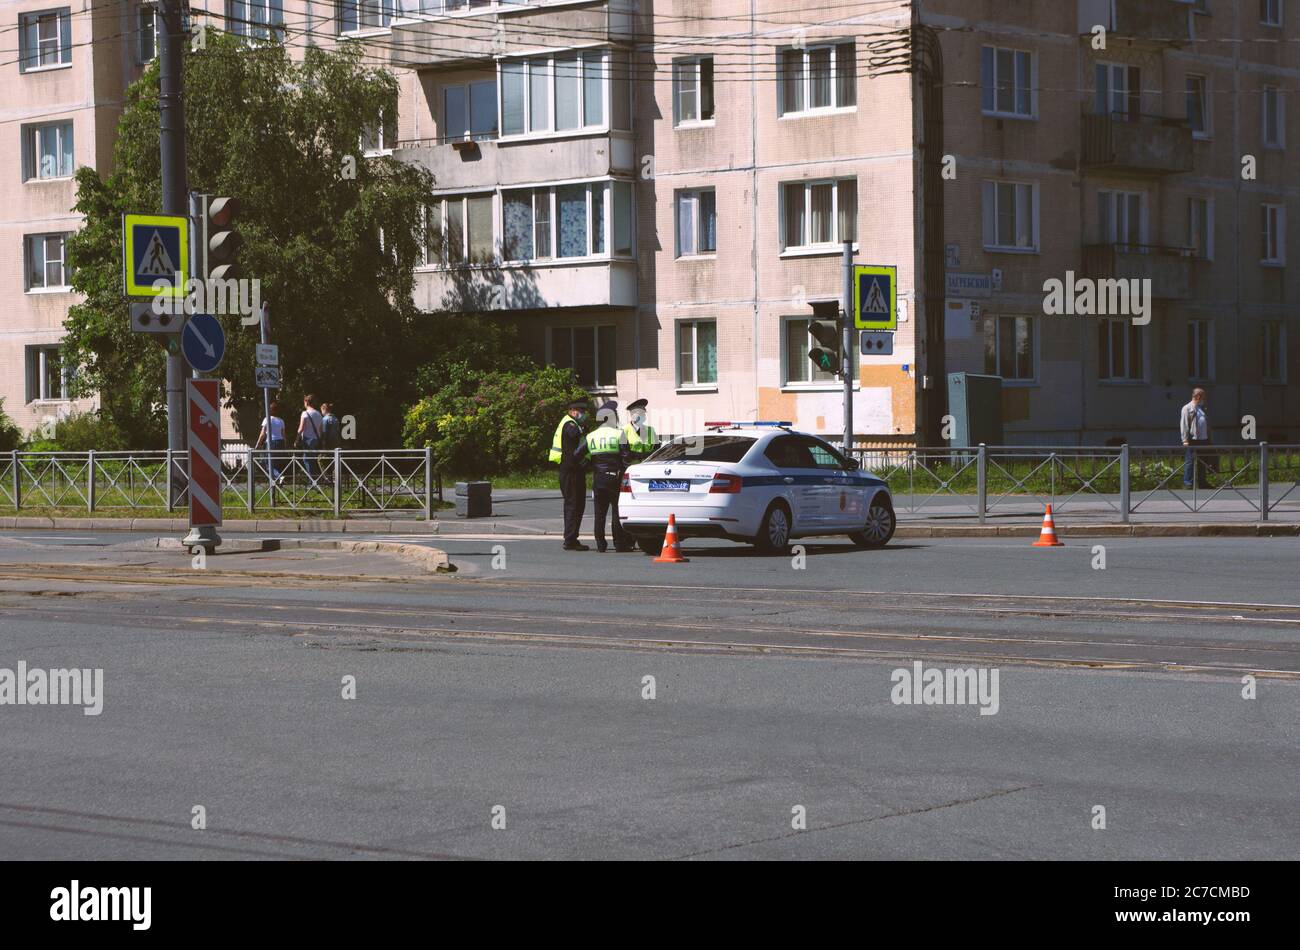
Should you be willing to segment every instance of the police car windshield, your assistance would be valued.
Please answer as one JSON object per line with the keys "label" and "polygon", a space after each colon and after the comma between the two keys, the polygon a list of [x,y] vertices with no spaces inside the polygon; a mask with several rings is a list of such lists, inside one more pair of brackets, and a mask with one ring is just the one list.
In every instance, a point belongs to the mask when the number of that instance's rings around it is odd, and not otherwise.
{"label": "police car windshield", "polygon": [[740,461],[755,442],[756,438],[733,435],[705,435],[681,437],[660,447],[647,461],[656,462],[692,461],[734,463]]}

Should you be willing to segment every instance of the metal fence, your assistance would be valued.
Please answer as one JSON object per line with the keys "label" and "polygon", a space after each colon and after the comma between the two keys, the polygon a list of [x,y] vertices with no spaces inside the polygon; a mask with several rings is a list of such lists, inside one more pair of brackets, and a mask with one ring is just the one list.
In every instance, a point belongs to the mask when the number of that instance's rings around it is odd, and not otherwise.
{"label": "metal fence", "polygon": [[854,448],[850,452],[864,469],[888,481],[899,515],[975,517],[983,524],[990,515],[1025,515],[1052,503],[1054,511],[1070,510],[1128,521],[1136,514],[1160,515],[1198,513],[1238,514],[1261,521],[1283,511],[1300,513],[1300,445],[1260,445],[1223,447],[1141,446],[1095,447],[986,446],[903,449]]}
{"label": "metal fence", "polygon": [[[429,449],[335,450],[319,452],[285,449],[271,452],[244,447],[238,451],[222,449],[222,505],[228,510],[295,512],[338,517],[343,513],[408,513],[416,517],[432,518],[433,501],[442,501],[442,478],[432,465]],[[175,510],[187,508],[188,452],[12,452],[0,454],[0,507],[14,510],[83,508],[89,513],[112,510]]]}

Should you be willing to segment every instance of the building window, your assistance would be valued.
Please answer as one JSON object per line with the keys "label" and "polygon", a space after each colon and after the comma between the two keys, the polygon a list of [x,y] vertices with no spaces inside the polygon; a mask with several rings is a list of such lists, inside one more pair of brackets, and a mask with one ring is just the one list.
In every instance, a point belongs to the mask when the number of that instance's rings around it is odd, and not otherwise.
{"label": "building window", "polygon": [[1262,263],[1280,265],[1285,263],[1285,206],[1278,204],[1263,204],[1262,209],[1262,228],[1263,250]]}
{"label": "building window", "polygon": [[1283,0],[1259,0],[1260,8],[1260,14],[1259,18],[1261,23],[1268,26],[1279,27],[1283,26]]}
{"label": "building window", "polygon": [[1207,138],[1210,134],[1209,100],[1207,94],[1207,80],[1205,76],[1189,74],[1185,78],[1186,115],[1194,137]]}
{"label": "building window", "polygon": [[1098,192],[1098,217],[1101,243],[1111,244],[1130,252],[1143,252],[1146,246],[1145,193],[1102,190]]}
{"label": "building window", "polygon": [[625,181],[597,182],[526,189],[511,189],[502,192],[503,254],[506,261],[517,262],[562,258],[606,257],[613,246],[613,256],[631,257],[632,244],[631,221],[631,183]]}
{"label": "building window", "polygon": [[1024,182],[984,181],[983,186],[983,242],[986,250],[1038,251],[1039,243],[1037,184]]}
{"label": "building window", "polygon": [[678,384],[679,388],[705,387],[714,388],[717,382],[717,325],[715,319],[678,322],[678,351],[679,355]]}
{"label": "building window", "polygon": [[1214,374],[1213,351],[1213,323],[1208,320],[1189,320],[1187,326],[1187,358],[1188,380],[1194,382],[1207,382],[1212,380]]}
{"label": "building window", "polygon": [[987,115],[1017,118],[1032,118],[1035,114],[1035,104],[1033,91],[1035,62],[1033,54],[1026,51],[986,46],[981,49],[981,84],[982,112]]}
{"label": "building window", "polygon": [[70,270],[65,265],[65,245],[66,233],[26,235],[24,239],[25,275],[25,287],[26,291],[39,290],[66,290],[69,285]]}
{"label": "building window", "polygon": [[796,115],[856,107],[856,45],[852,41],[839,43],[780,50],[779,58],[781,115]]}
{"label": "building window", "polygon": [[1137,121],[1141,113],[1141,72],[1139,67],[1112,63],[1096,63],[1095,68],[1095,89],[1094,110],[1097,115],[1108,115],[1115,121]]}
{"label": "building window", "polygon": [[1201,197],[1189,197],[1187,202],[1188,212],[1188,245],[1196,259],[1213,260],[1213,205],[1209,199]]}
{"label": "building window", "polygon": [[833,248],[845,241],[856,241],[857,202],[856,179],[788,183],[782,186],[782,250]]}
{"label": "building window", "polygon": [[21,131],[23,142],[23,181],[37,179],[54,179],[71,177],[73,173],[73,129],[71,121],[41,125],[24,126]]}
{"label": "building window", "polygon": [[716,253],[716,194],[714,189],[678,191],[676,205],[676,223],[677,245],[677,257]]}
{"label": "building window", "polygon": [[616,382],[616,331],[614,325],[602,326],[572,327],[555,327],[551,329],[549,362],[556,367],[572,369],[580,385],[588,389],[612,388]]}
{"label": "building window", "polygon": [[[340,34],[361,30],[380,29],[389,27],[396,11],[397,0],[337,0],[337,23]],[[269,0],[279,8],[282,0]]]}
{"label": "building window", "polygon": [[65,400],[69,398],[69,385],[72,373],[64,370],[60,348],[56,346],[28,346],[25,351],[26,361],[26,401],[30,403],[39,400]]}
{"label": "building window", "polygon": [[284,37],[284,23],[283,0],[226,0],[226,15],[228,31],[236,35],[262,40],[271,40],[282,41]]}
{"label": "building window", "polygon": [[791,318],[785,320],[782,344],[784,369],[783,378],[783,385],[803,385],[828,384],[837,381],[835,374],[820,368],[809,359],[809,353],[812,347],[820,345],[810,334],[811,319]]}
{"label": "building window", "polygon": [[630,54],[626,51],[615,50],[610,53],[610,100],[611,124],[613,129],[627,131],[632,130],[633,100],[633,91],[634,87]]}
{"label": "building window", "polygon": [[398,131],[395,112],[384,110],[381,114],[380,119],[377,123],[367,124],[363,129],[360,146],[365,157],[374,157],[382,155],[391,155],[398,138]]}
{"label": "building window", "polygon": [[138,61],[143,64],[151,62],[158,55],[158,43],[162,22],[157,8],[150,5],[142,5],[138,11],[138,45],[137,49]]}
{"label": "building window", "polygon": [[712,122],[714,118],[714,61],[712,56],[699,56],[674,60],[673,66],[674,125],[703,122]]}
{"label": "building window", "polygon": [[1145,379],[1145,369],[1142,327],[1123,319],[1101,319],[1099,323],[1099,353],[1098,374],[1100,379],[1121,382],[1141,381]]}
{"label": "building window", "polygon": [[[605,127],[605,92],[608,82],[606,68],[608,51],[589,52],[502,62],[500,66],[501,110],[501,126],[504,135],[522,135]],[[630,103],[626,124],[630,125]],[[620,119],[625,118],[619,105]]]}
{"label": "building window", "polygon": [[21,72],[65,66],[71,63],[70,8],[57,9],[21,14],[19,18],[20,36],[19,64]]}
{"label": "building window", "polygon": [[1284,104],[1280,88],[1274,85],[1264,85],[1262,92],[1262,128],[1263,144],[1268,147],[1284,148],[1284,126]]}
{"label": "building window", "polygon": [[1266,321],[1261,324],[1261,336],[1262,382],[1273,384],[1286,383],[1285,345],[1285,327],[1281,321]]}
{"label": "building window", "polygon": [[425,237],[426,262],[430,264],[458,265],[487,263],[494,259],[494,194],[450,195],[436,200],[426,208]]}
{"label": "building window", "polygon": [[984,320],[985,369],[986,374],[1000,376],[1005,380],[1036,381],[1034,322],[1030,316],[988,316]]}

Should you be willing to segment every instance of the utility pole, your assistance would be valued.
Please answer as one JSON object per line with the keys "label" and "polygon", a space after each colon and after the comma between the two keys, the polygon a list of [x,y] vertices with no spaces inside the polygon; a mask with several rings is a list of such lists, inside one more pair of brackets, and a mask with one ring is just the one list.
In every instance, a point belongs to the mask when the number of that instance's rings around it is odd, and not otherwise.
{"label": "utility pole", "polygon": [[[186,166],[185,127],[182,63],[185,40],[182,0],[157,0],[162,23],[159,49],[160,71],[160,141],[162,208],[164,214],[188,216],[189,208]],[[186,372],[178,335],[169,336],[166,363],[166,388],[169,458],[175,458],[186,449],[186,433],[187,425],[185,387]],[[185,485],[174,468],[169,473],[169,488],[174,505]]]}
{"label": "utility pole", "polygon": [[852,397],[854,380],[858,373],[859,355],[853,351],[854,316],[853,311],[853,291],[854,269],[852,240],[845,240],[843,246],[843,259],[844,281],[842,340],[841,351],[843,355],[843,414],[844,424],[843,447],[845,456],[849,458],[853,445],[853,412]]}

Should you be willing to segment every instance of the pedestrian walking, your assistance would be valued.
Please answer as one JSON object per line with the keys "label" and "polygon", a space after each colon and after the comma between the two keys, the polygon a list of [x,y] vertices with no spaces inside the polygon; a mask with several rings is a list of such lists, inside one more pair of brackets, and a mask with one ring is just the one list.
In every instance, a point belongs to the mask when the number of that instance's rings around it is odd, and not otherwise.
{"label": "pedestrian walking", "polygon": [[563,500],[564,524],[564,536],[563,549],[568,550],[587,551],[590,547],[579,542],[579,529],[585,506],[586,482],[585,467],[578,452],[585,447],[583,428],[586,418],[587,400],[576,400],[570,403],[566,414],[557,426],[548,458],[551,462],[559,465],[560,484]]}
{"label": "pedestrian walking", "polygon": [[629,422],[622,428],[629,455],[629,464],[642,461],[658,447],[658,436],[654,429],[646,423],[647,399],[641,397],[628,405]]}
{"label": "pedestrian walking", "polygon": [[334,413],[334,404],[329,402],[323,402],[321,406],[322,422],[322,448],[330,451],[341,446],[341,426],[338,418]]}
{"label": "pedestrian walking", "polygon": [[593,470],[592,482],[594,506],[594,530],[597,550],[604,554],[608,548],[605,529],[606,513],[610,513],[612,536],[616,553],[635,550],[632,539],[624,530],[619,518],[618,506],[622,477],[629,460],[628,444],[623,432],[618,427],[616,402],[611,400],[603,403],[596,414],[600,425],[585,436],[585,443],[576,450],[581,460],[588,462]]}
{"label": "pedestrian walking", "polygon": [[1208,487],[1206,475],[1210,462],[1206,457],[1198,458],[1197,447],[1211,444],[1211,436],[1208,415],[1206,409],[1206,394],[1204,389],[1198,387],[1193,390],[1191,401],[1182,407],[1180,415],[1180,436],[1185,449],[1185,459],[1183,477],[1184,487],[1189,489],[1195,486],[1201,488]]}
{"label": "pedestrian walking", "polygon": [[281,460],[281,453],[285,446],[285,422],[280,416],[280,406],[276,400],[270,403],[270,415],[262,420],[261,429],[253,450],[260,448],[265,441],[270,451],[270,468],[269,477],[278,483],[282,481],[282,475],[279,467]]}
{"label": "pedestrian walking", "polygon": [[316,406],[316,397],[312,394],[306,394],[303,399],[303,407],[297,432],[296,445],[305,449],[303,456],[304,468],[309,479],[314,481],[317,476],[316,453],[320,450],[322,431],[322,417]]}

